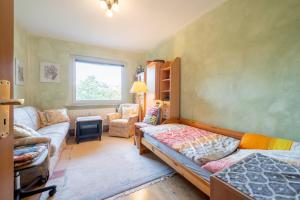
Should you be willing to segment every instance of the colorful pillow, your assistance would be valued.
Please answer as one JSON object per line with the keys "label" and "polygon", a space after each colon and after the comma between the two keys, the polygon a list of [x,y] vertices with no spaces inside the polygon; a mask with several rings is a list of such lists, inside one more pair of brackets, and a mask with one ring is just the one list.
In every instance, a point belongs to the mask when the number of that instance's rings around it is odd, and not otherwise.
{"label": "colorful pillow", "polygon": [[265,150],[268,149],[269,141],[270,143],[271,138],[266,136],[252,133],[246,133],[242,138],[242,139],[239,146],[240,149],[261,149]]}
{"label": "colorful pillow", "polygon": [[291,150],[292,146],[293,148],[293,141],[281,138],[275,138],[257,134],[250,133],[246,133],[242,138],[239,148],[242,149],[253,149],[272,150]]}
{"label": "colorful pillow", "polygon": [[58,123],[66,122],[70,121],[68,114],[66,109],[55,109],[51,110],[46,110],[43,112],[38,112],[41,121],[41,125],[42,127]]}
{"label": "colorful pillow", "polygon": [[160,112],[160,108],[161,107],[155,106],[151,108],[150,108],[147,113],[145,117],[144,118],[143,122],[149,124],[153,125],[157,125],[159,121]]}

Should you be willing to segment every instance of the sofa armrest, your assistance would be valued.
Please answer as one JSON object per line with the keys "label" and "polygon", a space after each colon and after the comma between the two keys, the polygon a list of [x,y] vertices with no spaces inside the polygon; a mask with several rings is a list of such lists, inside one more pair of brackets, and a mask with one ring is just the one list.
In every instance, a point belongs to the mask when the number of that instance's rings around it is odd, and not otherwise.
{"label": "sofa armrest", "polygon": [[116,119],[120,119],[121,118],[121,114],[119,113],[110,113],[108,114],[107,115],[107,120],[109,124],[112,120]]}
{"label": "sofa armrest", "polygon": [[51,138],[47,137],[24,137],[26,138],[15,139],[14,147],[15,145],[15,147],[22,146],[32,145],[44,143],[48,144],[48,147],[50,147]]}

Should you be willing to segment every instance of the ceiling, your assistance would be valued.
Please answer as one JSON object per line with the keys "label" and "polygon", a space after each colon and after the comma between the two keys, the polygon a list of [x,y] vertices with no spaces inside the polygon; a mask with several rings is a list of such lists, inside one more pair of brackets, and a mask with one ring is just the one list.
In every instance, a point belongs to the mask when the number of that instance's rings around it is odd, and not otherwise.
{"label": "ceiling", "polygon": [[100,8],[98,0],[15,0],[15,16],[18,23],[22,25],[25,29],[33,34],[88,44],[128,50],[148,50],[154,47],[163,40],[171,36],[181,28],[210,10],[224,2],[224,0],[119,0],[121,10],[111,18],[107,17],[104,11]]}

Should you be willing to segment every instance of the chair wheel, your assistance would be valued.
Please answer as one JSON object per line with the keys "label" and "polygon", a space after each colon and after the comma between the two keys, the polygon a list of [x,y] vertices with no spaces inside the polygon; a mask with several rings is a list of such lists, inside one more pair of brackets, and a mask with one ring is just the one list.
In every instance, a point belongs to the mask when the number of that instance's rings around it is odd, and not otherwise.
{"label": "chair wheel", "polygon": [[56,193],[56,189],[53,189],[49,191],[49,196],[51,197]]}

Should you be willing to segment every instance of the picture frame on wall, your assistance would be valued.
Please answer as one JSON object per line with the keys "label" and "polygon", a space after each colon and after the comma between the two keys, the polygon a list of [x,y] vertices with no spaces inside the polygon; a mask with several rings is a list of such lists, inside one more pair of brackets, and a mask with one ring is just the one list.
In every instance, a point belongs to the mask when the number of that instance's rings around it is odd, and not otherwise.
{"label": "picture frame on wall", "polygon": [[19,59],[15,58],[15,71],[14,69],[15,74],[14,72],[15,78],[15,84],[18,85],[24,85],[24,68]]}
{"label": "picture frame on wall", "polygon": [[60,65],[58,64],[45,62],[41,62],[43,63],[40,63],[40,82],[55,83],[59,83],[60,81]]}

